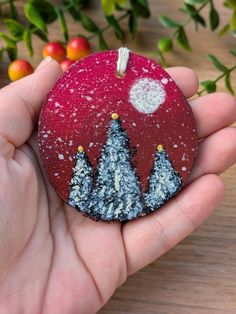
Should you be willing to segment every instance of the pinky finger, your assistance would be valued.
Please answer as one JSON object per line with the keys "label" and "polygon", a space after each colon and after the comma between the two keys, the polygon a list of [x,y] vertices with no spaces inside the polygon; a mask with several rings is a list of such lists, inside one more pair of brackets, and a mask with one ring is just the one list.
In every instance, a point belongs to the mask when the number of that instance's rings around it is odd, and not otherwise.
{"label": "pinky finger", "polygon": [[126,254],[127,268],[129,275],[149,264],[165,253],[188,235],[203,222],[214,209],[220,201],[223,195],[224,189],[223,183],[219,177],[213,174],[209,174],[201,177],[188,186],[173,199],[155,213],[138,220],[128,223],[123,228],[123,237]]}

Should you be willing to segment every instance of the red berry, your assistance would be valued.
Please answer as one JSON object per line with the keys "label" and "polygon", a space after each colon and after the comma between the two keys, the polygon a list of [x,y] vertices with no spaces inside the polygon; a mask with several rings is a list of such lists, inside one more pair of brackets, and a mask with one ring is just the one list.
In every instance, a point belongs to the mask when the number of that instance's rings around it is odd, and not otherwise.
{"label": "red berry", "polygon": [[87,39],[86,39],[82,37],[78,37],[71,39],[68,43],[66,48],[67,52],[67,57],[72,60],[78,60],[87,56],[90,54],[90,45]]}
{"label": "red berry", "polygon": [[67,59],[62,60],[60,63],[61,68],[63,72],[64,72],[75,62],[71,60],[66,58]]}
{"label": "red berry", "polygon": [[60,43],[54,42],[50,42],[44,47],[43,52],[43,56],[45,57],[49,56],[53,58],[54,59],[59,62],[63,60],[65,57],[66,53],[65,49]]}
{"label": "red berry", "polygon": [[11,81],[15,81],[32,73],[33,73],[33,68],[31,64],[27,61],[22,59],[17,59],[19,60],[16,60],[11,63],[10,64],[8,68],[8,74]]}

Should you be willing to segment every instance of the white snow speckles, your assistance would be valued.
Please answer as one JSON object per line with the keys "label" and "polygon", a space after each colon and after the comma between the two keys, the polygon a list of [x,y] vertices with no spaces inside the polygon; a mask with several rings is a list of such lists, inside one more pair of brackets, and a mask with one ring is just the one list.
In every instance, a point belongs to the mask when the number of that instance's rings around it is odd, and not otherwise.
{"label": "white snow speckles", "polygon": [[70,155],[68,159],[71,161],[73,161],[73,159]]}
{"label": "white snow speckles", "polygon": [[161,83],[163,84],[167,84],[168,83],[168,79],[167,78],[163,78],[162,80],[161,78]]}
{"label": "white snow speckles", "polygon": [[149,72],[148,69],[147,69],[143,67],[142,68],[142,69],[144,73],[148,73]]}
{"label": "white snow speckles", "polygon": [[179,146],[176,144],[174,144],[173,147],[176,148]]}
{"label": "white snow speckles", "polygon": [[54,173],[54,176],[58,176],[60,174],[58,173]]}
{"label": "white snow speckles", "polygon": [[58,154],[58,159],[60,160],[64,160],[64,155],[62,154]]}
{"label": "white snow speckles", "polygon": [[48,134],[44,134],[43,136],[44,138],[48,138]]}
{"label": "white snow speckles", "polygon": [[62,107],[60,103],[56,102],[55,103],[55,107],[58,108]]}
{"label": "white snow speckles", "polygon": [[95,144],[92,142],[91,142],[89,143],[89,147],[91,147]]}
{"label": "white snow speckles", "polygon": [[153,62],[151,66],[152,70],[156,70],[157,67]]}
{"label": "white snow speckles", "polygon": [[131,88],[129,100],[134,107],[138,111],[146,114],[150,114],[154,112],[158,109],[160,105],[164,103],[166,98],[166,93],[160,81],[149,78],[141,78],[135,82]]}
{"label": "white snow speckles", "polygon": [[56,139],[60,142],[62,142],[63,141],[61,137],[59,137]]}
{"label": "white snow speckles", "polygon": [[74,89],[73,88],[69,90],[71,92],[69,93],[74,93]]}
{"label": "white snow speckles", "polygon": [[92,97],[88,96],[85,96],[86,100],[88,101],[92,101]]}
{"label": "white snow speckles", "polygon": [[74,141],[70,140],[69,139],[68,146],[73,146],[73,142]]}
{"label": "white snow speckles", "polygon": [[131,67],[131,71],[137,74],[138,72],[135,67]]}
{"label": "white snow speckles", "polygon": [[134,122],[132,122],[132,126],[134,126],[135,128],[136,124],[135,122]]}
{"label": "white snow speckles", "polygon": [[184,172],[188,169],[185,167],[180,168],[183,170],[181,171],[185,171]]}

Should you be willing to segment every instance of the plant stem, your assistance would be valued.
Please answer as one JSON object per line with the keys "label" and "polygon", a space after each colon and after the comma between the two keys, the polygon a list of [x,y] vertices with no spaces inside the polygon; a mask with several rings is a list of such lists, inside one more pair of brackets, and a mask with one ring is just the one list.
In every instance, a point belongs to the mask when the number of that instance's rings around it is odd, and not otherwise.
{"label": "plant stem", "polygon": [[[88,37],[87,36],[87,40],[91,40],[100,34],[102,34],[106,31],[112,27],[109,24],[103,28],[101,28],[98,32],[93,34]],[[125,13],[118,18],[117,21],[119,22],[124,19],[128,16],[129,16],[129,12],[127,10],[126,13]]]}
{"label": "plant stem", "polygon": [[[190,16],[185,22],[181,24],[182,29],[183,28],[187,26],[192,20],[193,22],[193,18]],[[197,14],[198,13],[207,5],[212,1],[210,0],[207,1],[200,6],[197,10]],[[174,39],[177,33],[177,31],[175,31],[175,33],[174,31],[170,37],[172,39]]]}
{"label": "plant stem", "polygon": [[[178,32],[179,28],[185,28],[192,20],[193,22],[193,18],[191,16],[187,18],[185,22],[182,23],[180,27],[171,34],[170,38],[173,39],[175,38]],[[197,14],[198,13],[207,5],[212,1],[210,0],[208,0],[200,6],[197,10]],[[163,63],[167,65],[166,59],[165,58],[162,52],[158,49],[158,53]]]}
{"label": "plant stem", "polygon": [[[225,72],[223,73],[214,80],[213,82],[216,83],[228,74],[234,71],[235,69],[236,71],[236,63],[234,66],[230,68]],[[204,88],[198,92],[197,93],[198,96],[200,96],[207,90]]]}

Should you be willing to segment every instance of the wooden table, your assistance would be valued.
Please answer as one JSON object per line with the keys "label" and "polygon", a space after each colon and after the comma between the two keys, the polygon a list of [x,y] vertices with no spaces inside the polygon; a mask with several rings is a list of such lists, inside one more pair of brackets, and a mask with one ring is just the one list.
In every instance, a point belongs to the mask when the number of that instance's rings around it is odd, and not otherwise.
{"label": "wooden table", "polygon": [[[103,314],[107,313],[120,314],[126,313],[191,314],[217,314],[236,313],[236,183],[236,165],[222,175],[226,188],[225,198],[213,214],[199,229],[164,256],[138,273],[129,278],[123,286],[119,288],[112,298],[99,313]],[[206,58],[208,53],[216,54],[228,67],[236,61],[228,52],[235,42],[232,36],[226,35],[223,39],[219,39],[216,32],[212,33],[208,30],[201,29],[196,33],[192,24],[187,27],[193,49],[191,54],[176,47],[174,53],[167,56],[171,65],[184,65],[194,68],[202,81],[204,79],[215,78],[219,73]],[[134,43],[128,35],[125,44],[133,50],[146,55],[155,48],[157,38],[170,32],[160,25],[157,19],[157,15],[164,14],[180,19],[184,16],[176,10],[181,6],[182,1],[151,0],[152,17],[148,20],[142,20],[139,24],[139,34]],[[32,64],[37,65],[41,58],[43,43],[38,40],[34,40],[35,54]],[[104,21],[98,11],[98,1],[89,12],[102,26]],[[5,60],[0,72],[0,86],[6,85],[7,60]],[[106,36],[111,48],[118,48],[119,44],[111,31],[107,31]],[[229,11],[222,6],[223,1],[214,1],[220,9],[222,21],[226,21]],[[50,34],[50,40],[61,38],[57,24],[52,24]],[[70,34],[76,34],[82,31],[69,17]],[[29,58],[23,45],[20,45],[20,57]],[[224,90],[223,82],[219,82],[219,90]],[[97,48],[95,39],[93,43],[93,50]],[[208,16],[208,8],[203,15]],[[22,2],[18,2],[18,6],[22,6]],[[126,20],[122,23],[126,28]],[[234,88],[236,79],[234,74]]]}

